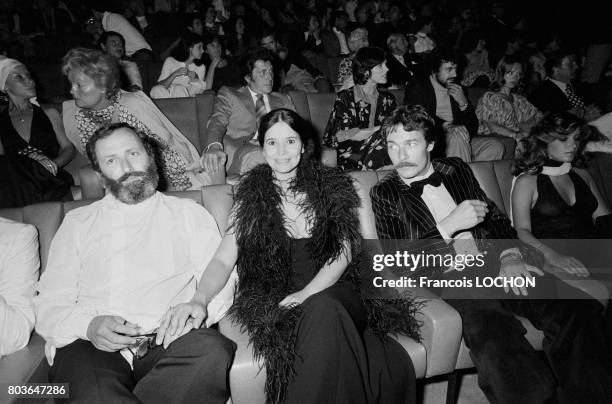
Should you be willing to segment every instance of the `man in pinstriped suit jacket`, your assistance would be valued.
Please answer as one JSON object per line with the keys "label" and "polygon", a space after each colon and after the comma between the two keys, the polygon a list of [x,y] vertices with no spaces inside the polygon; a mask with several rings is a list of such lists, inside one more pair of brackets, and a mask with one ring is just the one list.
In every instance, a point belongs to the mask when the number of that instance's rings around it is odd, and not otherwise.
{"label": "man in pinstriped suit jacket", "polygon": [[[394,240],[393,246],[410,246],[409,240],[428,240],[426,252],[453,255],[484,252],[487,256],[485,268],[474,268],[461,271],[451,268],[419,268],[418,274],[440,279],[473,279],[481,275],[500,276],[506,279],[539,275],[537,285],[555,287],[537,266],[542,266],[541,254],[519,242],[508,218],[487,198],[468,165],[456,157],[431,161],[430,154],[434,146],[434,121],[422,106],[400,107],[385,123],[382,129],[395,172],[373,188],[370,192],[379,238]],[[491,403],[538,403],[557,402],[572,403],[590,401],[599,403],[610,402],[610,368],[604,359],[590,362],[607,354],[607,346],[601,325],[601,308],[598,302],[589,299],[577,300],[552,300],[528,298],[526,288],[513,287],[514,296],[492,288],[462,290],[436,289],[462,316],[464,338],[479,373],[479,385]],[[525,316],[538,328],[543,330],[547,339],[544,348],[549,364],[542,360],[524,337],[525,329],[513,314]],[[538,294],[537,286],[528,292]]]}

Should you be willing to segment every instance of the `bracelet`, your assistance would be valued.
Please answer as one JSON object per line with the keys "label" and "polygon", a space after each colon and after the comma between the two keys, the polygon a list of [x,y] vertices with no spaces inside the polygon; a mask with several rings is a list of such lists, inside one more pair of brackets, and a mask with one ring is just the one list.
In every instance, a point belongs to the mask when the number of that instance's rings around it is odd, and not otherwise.
{"label": "bracelet", "polygon": [[210,148],[211,146],[215,145],[219,145],[221,147],[221,151],[223,151],[223,144],[219,142],[214,142],[210,144],[205,148],[204,152],[207,152]]}

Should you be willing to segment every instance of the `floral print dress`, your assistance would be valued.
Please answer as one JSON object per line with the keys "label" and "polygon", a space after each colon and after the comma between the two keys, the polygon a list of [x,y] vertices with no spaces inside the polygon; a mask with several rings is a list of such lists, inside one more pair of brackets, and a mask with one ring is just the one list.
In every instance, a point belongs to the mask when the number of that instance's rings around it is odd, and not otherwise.
{"label": "floral print dress", "polygon": [[350,140],[338,141],[337,133],[355,128],[366,129],[381,125],[386,117],[390,115],[396,107],[395,97],[391,93],[384,91],[379,91],[376,101],[375,112],[371,110],[372,105],[367,103],[365,99],[356,95],[361,93],[360,85],[338,92],[337,97],[323,136],[323,141],[326,146],[336,149],[338,166],[345,170],[375,170],[390,163],[380,130],[373,133],[367,140]]}

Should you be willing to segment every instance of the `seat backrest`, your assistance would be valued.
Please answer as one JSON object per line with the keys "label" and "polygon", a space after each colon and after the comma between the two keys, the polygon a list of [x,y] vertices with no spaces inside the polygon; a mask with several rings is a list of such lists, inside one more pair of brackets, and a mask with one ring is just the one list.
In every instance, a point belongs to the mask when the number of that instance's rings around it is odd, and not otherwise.
{"label": "seat backrest", "polygon": [[311,119],[310,112],[307,99],[306,92],[302,91],[290,91],[289,94],[292,100],[298,114],[305,120],[310,121]]}
{"label": "seat backrest", "polygon": [[488,161],[484,162],[474,162],[468,164],[485,193],[505,214],[507,212],[506,207],[497,178],[492,162]]}
{"label": "seat backrest", "polygon": [[[510,189],[512,180],[512,176],[510,172],[511,160],[503,160],[492,162],[482,162],[468,163],[481,187],[489,198],[505,213],[509,211],[510,195]],[[364,239],[378,239],[376,224],[370,197],[370,191],[372,187],[392,173],[392,170],[375,172],[369,171],[355,171],[348,173],[354,180],[356,190],[361,200],[361,206],[358,212],[360,223],[360,233]]]}
{"label": "seat backrest", "polygon": [[224,184],[222,185],[212,185],[203,187],[201,193],[202,204],[215,219],[220,232],[223,235],[227,229],[229,213],[233,205],[233,190],[232,185]]}
{"label": "seat backrest", "polygon": [[41,274],[46,267],[49,248],[54,235],[59,227],[63,218],[63,207],[61,202],[48,202],[27,206],[22,208],[0,209],[0,216],[4,217],[11,220],[34,225],[38,229],[38,234],[40,250],[39,250],[41,261]]}
{"label": "seat backrest", "polygon": [[324,131],[331,114],[336,97],[335,93],[306,93],[311,122],[317,131],[318,135],[322,139]]}
{"label": "seat backrest", "polygon": [[195,97],[182,97],[180,98],[173,98],[157,99],[153,100],[158,107],[167,118],[178,128],[180,132],[188,138],[197,150],[201,150],[199,129],[198,124],[198,111]]}

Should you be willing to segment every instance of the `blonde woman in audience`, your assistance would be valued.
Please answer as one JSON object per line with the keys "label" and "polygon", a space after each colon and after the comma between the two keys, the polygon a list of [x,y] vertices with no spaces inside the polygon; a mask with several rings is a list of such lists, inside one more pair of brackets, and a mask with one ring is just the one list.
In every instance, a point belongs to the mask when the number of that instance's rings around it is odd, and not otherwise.
{"label": "blonde woman in audience", "polygon": [[52,108],[41,108],[35,100],[36,94],[35,84],[27,68],[18,60],[3,57],[0,61],[0,93],[6,96],[8,103],[0,106],[0,208],[16,207],[47,201],[72,200],[71,187],[73,183],[72,176],[61,168],[72,160],[75,150],[65,134],[59,112]]}
{"label": "blonde woman in audience", "polygon": [[520,141],[528,135],[530,130],[538,121],[541,115],[537,108],[523,96],[515,92],[520,82],[523,72],[523,65],[511,57],[507,57],[499,63],[491,91],[486,92],[479,100],[476,111],[479,122],[479,134],[494,134],[514,138],[517,142],[516,155],[520,154],[522,145]]}
{"label": "blonde woman in audience", "polygon": [[351,53],[340,62],[339,66],[337,83],[341,86],[340,90],[344,90],[354,86],[352,71],[352,60],[358,50],[369,45],[368,38],[368,31],[364,28],[357,28],[350,33],[348,40],[348,46]]}
{"label": "blonde woman in audience", "polygon": [[165,116],[142,91],[129,93],[119,89],[119,80],[118,65],[114,59],[97,50],[77,48],[71,50],[64,56],[62,69],[69,79],[74,100],[65,101],[63,105],[63,120],[67,136],[81,154],[85,155],[86,144],[96,130],[100,127],[112,123],[123,122],[139,129],[155,140],[158,146],[157,155],[160,174],[160,190],[178,190],[199,189],[204,185],[212,184],[211,177],[200,169],[198,150]]}
{"label": "blonde woman in audience", "polygon": [[204,52],[203,38],[198,35],[189,33],[183,36],[181,43],[178,47],[178,51],[174,51],[174,56],[170,56],[165,59],[157,84],[150,91],[151,98],[167,98],[192,97],[202,93],[207,89],[212,87],[205,82],[206,74],[206,68],[201,59]]}

